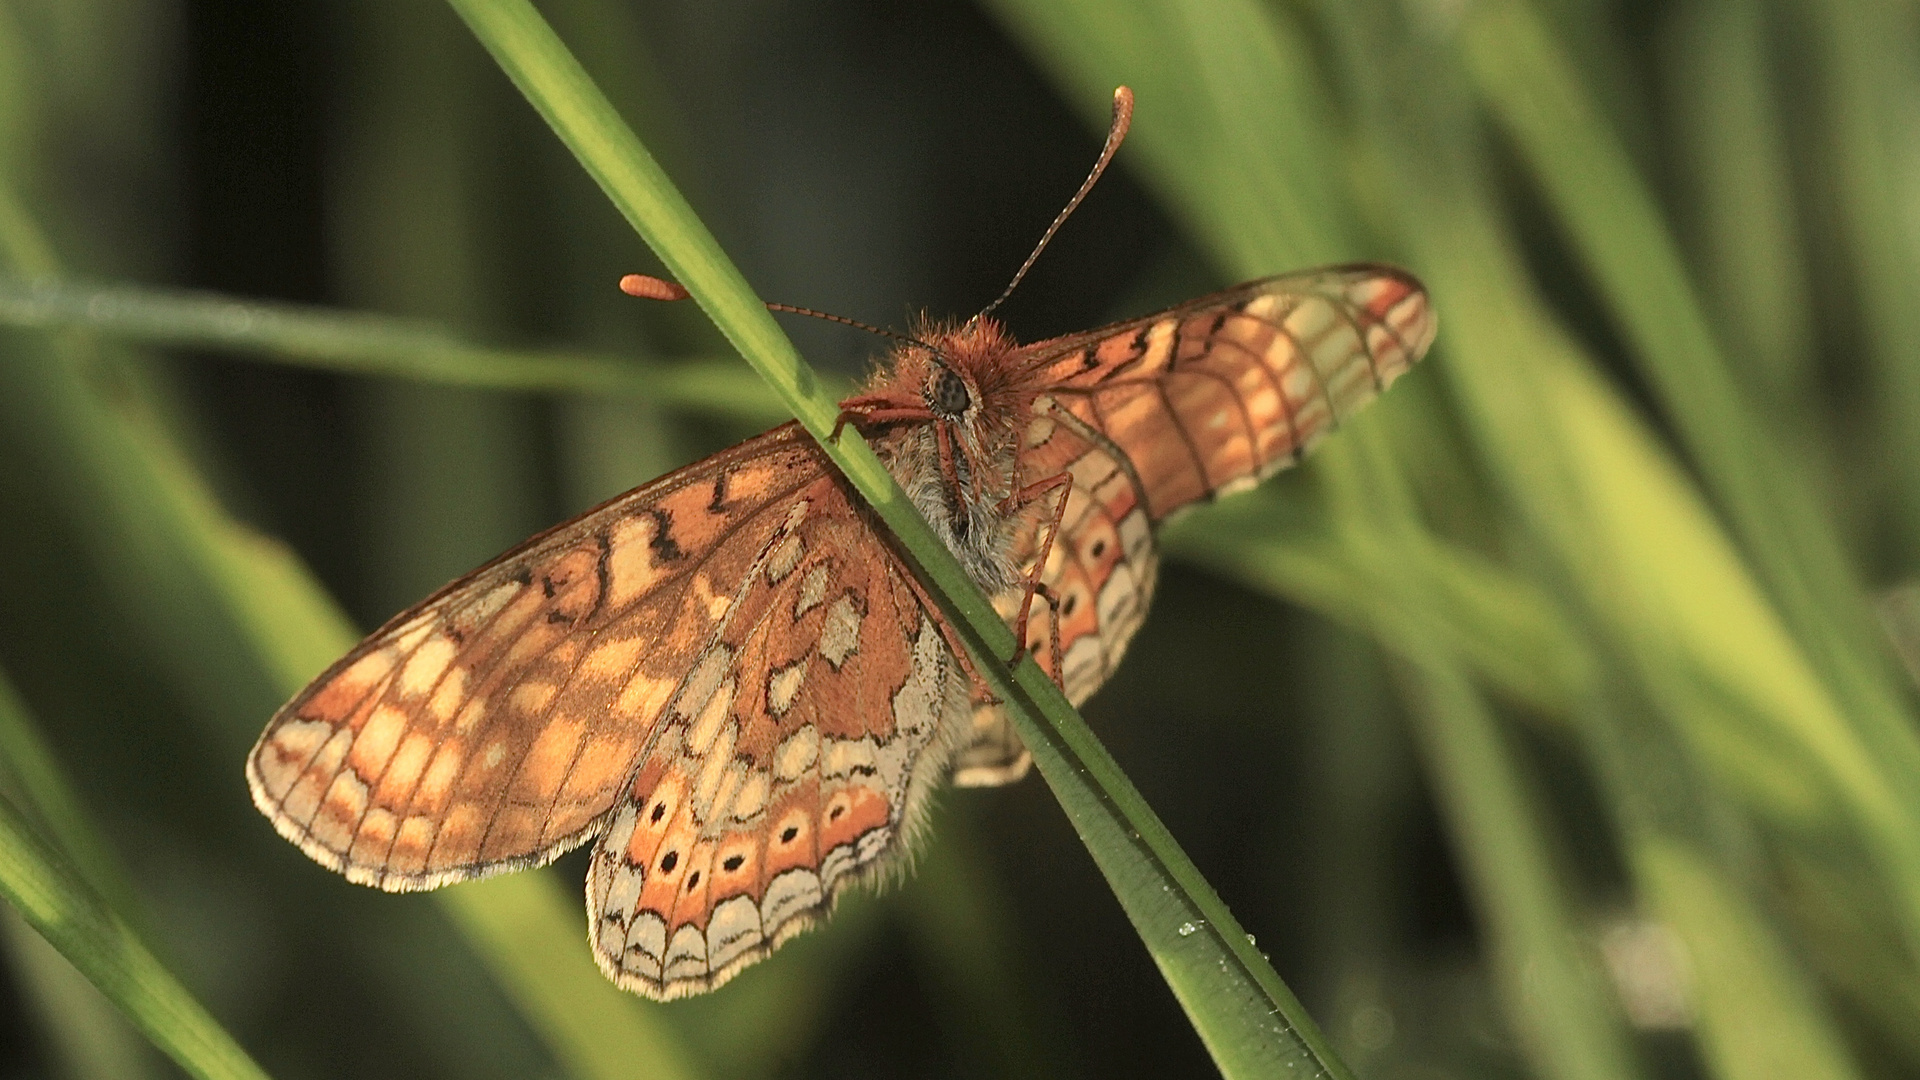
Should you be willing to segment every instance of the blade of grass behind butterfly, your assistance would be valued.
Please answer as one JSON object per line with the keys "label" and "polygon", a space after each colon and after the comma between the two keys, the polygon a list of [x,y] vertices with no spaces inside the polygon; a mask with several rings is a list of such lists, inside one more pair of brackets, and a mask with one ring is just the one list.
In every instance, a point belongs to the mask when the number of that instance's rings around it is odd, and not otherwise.
{"label": "blade of grass behind butterfly", "polygon": [[[1174,523],[1161,534],[1163,552],[1233,579],[1251,589],[1307,607],[1352,628],[1371,633],[1377,641],[1413,661],[1419,658],[1411,649],[1422,642],[1439,640],[1482,681],[1507,697],[1556,721],[1568,718],[1594,678],[1583,650],[1557,601],[1541,587],[1470,550],[1429,535],[1395,539],[1374,530],[1335,529],[1328,521],[1302,522],[1294,507],[1267,496],[1234,499]],[[1424,586],[1414,591],[1399,587],[1409,581]]]}
{"label": "blade of grass behind butterfly", "polygon": [[[1372,515],[1347,510],[1328,538],[1326,563],[1346,565],[1339,604],[1348,620],[1399,656],[1400,689],[1418,723],[1413,726],[1471,891],[1493,962],[1490,967],[1518,1036],[1541,1074],[1565,1080],[1640,1076],[1626,1032],[1600,977],[1564,882],[1555,878],[1554,840],[1543,824],[1553,817],[1531,792],[1491,713],[1453,651],[1463,639],[1460,630],[1513,621],[1498,614],[1500,598],[1523,599],[1533,586],[1519,582],[1500,588],[1483,575],[1464,579],[1435,561],[1434,544],[1410,519],[1399,529],[1387,528],[1398,511],[1381,507]],[[1185,529],[1172,551],[1225,571],[1249,588],[1296,600],[1302,554],[1210,523],[1229,509],[1220,507],[1206,529]],[[1542,636],[1517,651],[1550,669],[1584,673],[1541,703],[1570,713],[1592,690],[1583,647],[1551,603],[1549,620],[1526,627]],[[1320,469],[1348,501],[1378,502],[1397,477],[1354,452],[1325,459]],[[1374,428],[1345,434],[1352,443],[1379,442]],[[1517,640],[1513,627],[1497,640]]]}
{"label": "blade of grass behind butterfly", "polygon": [[[130,926],[143,922],[131,887],[105,837],[94,825],[51,750],[29,718],[27,707],[4,672],[0,672],[0,798],[10,801],[39,831],[49,847],[67,860],[70,869]],[[77,1080],[142,1077],[151,1073],[142,1035],[129,1026],[123,1013],[33,929],[9,912],[3,943],[24,997],[29,998],[48,1034],[54,1055]]]}
{"label": "blade of grass behind butterfly", "polygon": [[135,894],[110,846],[72,787],[53,752],[30,721],[26,705],[4,672],[0,672],[0,790],[44,832],[44,837],[72,863],[75,873],[129,922],[137,922]]}
{"label": "blade of grass behind butterfly", "polygon": [[1855,0],[1802,0],[1769,10],[1789,16],[1811,54],[1813,86],[1794,84],[1790,92],[1814,102],[1813,143],[1818,152],[1816,189],[1836,224],[1851,265],[1839,267],[1850,304],[1847,313],[1860,321],[1846,341],[1865,345],[1877,428],[1871,468],[1890,473],[1883,492],[1900,531],[1898,572],[1911,574],[1918,568],[1913,553],[1920,540],[1920,239],[1911,209],[1920,195],[1920,167],[1916,167],[1913,141],[1920,119],[1920,15],[1911,4],[1860,3]]}
{"label": "blade of grass behind butterfly", "polygon": [[730,362],[716,360],[650,361],[558,350],[521,350],[477,345],[432,322],[313,306],[259,301],[209,292],[61,280],[0,278],[0,325],[39,329],[84,328],[103,337],[141,344],[215,351],[304,367],[480,389],[638,397],[660,405],[764,424],[787,415],[762,382]]}
{"label": "blade of grass behind butterfly", "polygon": [[[1394,123],[1376,133],[1406,156],[1393,162],[1411,237],[1450,320],[1448,369],[1495,473],[1560,563],[1570,591],[1619,650],[1641,649],[1642,661],[1625,669],[1681,736],[1695,740],[1683,749],[1708,757],[1743,738],[1764,752],[1747,729],[1726,726],[1718,743],[1700,726],[1730,721],[1723,708],[1689,696],[1652,651],[1697,655],[1705,664],[1751,663],[1750,679],[1776,680],[1775,666],[1794,664],[1776,637],[1746,635],[1748,619],[1726,608],[1750,609],[1758,597],[1738,595],[1737,563],[1647,433],[1626,420],[1630,412],[1556,332],[1530,292],[1486,190],[1463,175],[1472,141],[1457,92],[1427,82],[1412,107],[1397,97]],[[1766,1075],[1764,1061],[1742,1055],[1742,1046],[1792,1046],[1808,1075],[1845,1076],[1852,1072],[1820,1000],[1747,895],[1712,837],[1676,834],[1638,809],[1670,803],[1676,794],[1710,800],[1731,786],[1757,808],[1807,835],[1832,826],[1795,818],[1821,809],[1817,797],[1810,808],[1792,756],[1779,768],[1741,776],[1742,755],[1716,761],[1710,790],[1659,785],[1609,751],[1591,754],[1596,771],[1609,780],[1620,842],[1634,870],[1637,894],[1713,964],[1693,968],[1699,1028],[1712,1065],[1728,1077]],[[1738,624],[1740,653],[1676,630],[1672,608],[1700,602],[1717,614],[1698,625]],[[1640,492],[1640,501],[1624,506],[1581,505],[1586,492]],[[1601,747],[1613,721],[1595,714],[1590,745]],[[1638,579],[1672,572],[1671,565],[1684,565],[1685,585]],[[1378,61],[1378,40],[1365,38],[1368,62]],[[1767,691],[1754,704],[1764,708],[1779,691]],[[1673,740],[1643,726],[1643,738]]]}
{"label": "blade of grass behind butterfly", "polygon": [[1750,412],[1715,342],[1660,215],[1611,133],[1606,130],[1533,9],[1522,0],[1473,7],[1462,34],[1467,68],[1571,232],[1645,374],[1746,551],[1760,580],[1811,666],[1834,722],[1799,732],[1817,762],[1840,778],[1834,790],[1845,801],[1902,899],[1909,948],[1920,956],[1920,747],[1908,701],[1835,536],[1809,493],[1795,488],[1796,471],[1777,460],[1781,450]]}
{"label": "blade of grass behind butterfly", "polygon": [[1028,661],[1010,676],[997,658],[1012,654],[1015,642],[992,608],[930,531],[857,432],[830,440],[838,409],[679,194],[531,5],[521,0],[454,0],[454,6],[511,77],[730,340],[776,389],[893,532],[971,651],[991,689],[1008,703],[1020,733],[1218,1065],[1230,1076],[1266,1076],[1300,1066],[1335,1076],[1347,1075],[1317,1030],[1131,785],[1042,672]]}
{"label": "blade of grass behind butterfly", "polygon": [[1731,355],[1742,358],[1743,384],[1771,423],[1814,427],[1806,406],[1813,387],[1814,335],[1808,274],[1797,225],[1790,152],[1782,126],[1777,68],[1770,53],[1769,5],[1760,0],[1717,0],[1678,8],[1662,29],[1662,68],[1678,90],[1663,97],[1671,104],[1666,140],[1681,150],[1682,196],[1703,294],[1716,316],[1715,329]]}
{"label": "blade of grass behind butterfly", "polygon": [[[84,884],[76,866],[41,840],[11,799],[0,797],[0,894],[36,930],[119,1007],[136,1026],[192,1076],[210,1078],[263,1078],[266,1074],[153,955],[106,901]],[[6,727],[29,731],[31,722],[10,694],[0,699]]]}

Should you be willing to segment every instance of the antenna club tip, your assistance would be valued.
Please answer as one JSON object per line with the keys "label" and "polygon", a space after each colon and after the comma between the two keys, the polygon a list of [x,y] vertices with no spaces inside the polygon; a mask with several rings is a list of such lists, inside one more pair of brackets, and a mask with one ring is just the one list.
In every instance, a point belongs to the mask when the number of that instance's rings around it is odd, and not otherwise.
{"label": "antenna club tip", "polygon": [[1127,85],[1119,85],[1114,91],[1113,96],[1116,107],[1131,108],[1134,97],[1133,91]]}
{"label": "antenna club tip", "polygon": [[623,292],[639,298],[666,301],[687,300],[691,295],[686,289],[678,284],[648,275],[634,273],[623,276],[620,280],[619,287]]}

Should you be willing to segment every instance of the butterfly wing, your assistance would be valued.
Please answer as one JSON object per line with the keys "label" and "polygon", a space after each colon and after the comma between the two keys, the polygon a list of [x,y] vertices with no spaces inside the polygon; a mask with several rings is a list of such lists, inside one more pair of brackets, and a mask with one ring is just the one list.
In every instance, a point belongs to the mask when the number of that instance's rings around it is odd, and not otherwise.
{"label": "butterfly wing", "polygon": [[[1407,273],[1384,266],[1354,265],[1259,280],[1146,317],[1029,346],[1015,362],[1045,388],[1019,455],[1023,486],[1066,472],[1072,479],[1068,503],[1041,580],[1056,597],[1062,688],[1076,705],[1104,683],[1144,618],[1158,568],[1152,531],[1169,515],[1194,502],[1238,491],[1299,460],[1315,443],[1386,388],[1424,354],[1437,328],[1424,287]],[[972,739],[957,757],[956,782],[986,784],[1016,779],[1026,770],[1025,752],[997,706],[982,701],[976,709]],[[1055,611],[1035,604],[1027,638],[1036,659],[1051,670]],[[1018,609],[1019,589],[995,599],[1006,615]],[[1024,561],[1037,556],[1037,535],[1025,538]]]}
{"label": "butterfly wing", "polygon": [[670,703],[593,854],[587,892],[589,924],[595,955],[604,972],[621,987],[664,999],[710,990],[812,922],[847,885],[884,871],[920,821],[928,793],[945,774],[967,722],[969,678],[921,593],[835,474],[822,478],[787,500],[782,519]]}
{"label": "butterfly wing", "polygon": [[[1143,619],[1157,576],[1158,556],[1150,521],[1129,461],[1113,442],[1059,407],[1046,404],[1027,428],[1021,459],[1023,482],[1065,473],[1070,479],[1059,527],[1041,580],[1053,598],[1053,606],[1035,602],[1029,617],[1027,647],[1044,670],[1059,672],[1064,693],[1077,707],[1109,678]],[[1029,756],[998,705],[977,694],[970,740],[955,759],[954,783],[961,786],[991,786],[1023,777],[1031,764]],[[996,608],[1010,623],[1016,618],[1025,590],[1018,584],[993,597]],[[1038,554],[1039,529],[1022,535],[1015,564],[1029,567]]]}
{"label": "butterfly wing", "polygon": [[1029,347],[1024,363],[1036,369],[1054,402],[1112,441],[1133,465],[1145,510],[1154,524],[1192,502],[1244,489],[1300,459],[1316,442],[1374,398],[1419,359],[1433,339],[1436,323],[1424,287],[1404,271],[1377,265],[1353,265],[1263,279],[1138,320]]}
{"label": "butterfly wing", "polygon": [[276,714],[247,763],[254,801],[290,841],[351,880],[391,890],[419,889],[545,862],[599,834],[587,890],[592,944],[601,966],[620,986],[664,998],[711,988],[806,925],[845,885],[880,871],[904,845],[967,720],[967,678],[915,584],[809,438],[792,424],[638,489],[527,543],[391,621]]}

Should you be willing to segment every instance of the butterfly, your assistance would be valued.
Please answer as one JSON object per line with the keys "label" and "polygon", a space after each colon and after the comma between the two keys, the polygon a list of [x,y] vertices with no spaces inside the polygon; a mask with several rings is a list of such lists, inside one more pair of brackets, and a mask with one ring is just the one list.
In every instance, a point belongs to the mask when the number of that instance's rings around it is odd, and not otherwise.
{"label": "butterfly", "polygon": [[[392,891],[418,890],[540,864],[592,841],[586,888],[590,947],[616,985],[662,1000],[712,989],[822,916],[842,890],[900,866],[938,784],[995,785],[1024,776],[1031,759],[939,613],[866,507],[804,429],[790,423],[632,490],[528,540],[383,625],[275,713],[246,763],[254,803],[302,852],[353,881]],[[1156,526],[1182,507],[1248,487],[1292,463],[1421,358],[1436,332],[1426,290],[1405,271],[1363,263],[1258,280],[1148,316],[1033,344],[1017,344],[987,310],[967,322],[920,326],[843,408],[935,530],[1076,705],[1110,676],[1144,617],[1157,575]],[[1004,299],[1110,160],[1126,130],[1132,96],[1122,87],[1101,160],[999,299]],[[622,287],[660,300],[686,296],[677,285],[634,275]]]}

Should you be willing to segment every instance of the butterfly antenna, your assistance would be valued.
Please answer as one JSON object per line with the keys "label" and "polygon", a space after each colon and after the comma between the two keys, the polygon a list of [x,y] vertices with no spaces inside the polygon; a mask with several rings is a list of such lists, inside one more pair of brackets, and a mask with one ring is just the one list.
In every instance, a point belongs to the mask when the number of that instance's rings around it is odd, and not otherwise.
{"label": "butterfly antenna", "polygon": [[[846,317],[797,306],[765,301],[764,306],[772,311],[806,316],[851,327],[926,349],[944,362],[945,358],[937,348],[919,339],[890,330],[868,324]],[[620,279],[619,286],[623,292],[636,297],[664,301],[686,300],[691,296],[683,286],[650,275],[629,274]]]}
{"label": "butterfly antenna", "polygon": [[1111,124],[1101,154],[1077,192],[1053,221],[1025,261],[999,296],[973,317],[970,323],[979,321],[1006,301],[1037,260],[1055,234],[1089,193],[1114,156],[1129,130],[1133,106],[1133,93],[1127,86],[1119,86],[1114,92]]}

